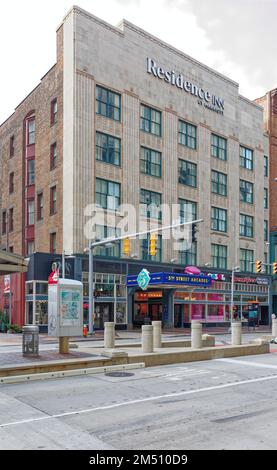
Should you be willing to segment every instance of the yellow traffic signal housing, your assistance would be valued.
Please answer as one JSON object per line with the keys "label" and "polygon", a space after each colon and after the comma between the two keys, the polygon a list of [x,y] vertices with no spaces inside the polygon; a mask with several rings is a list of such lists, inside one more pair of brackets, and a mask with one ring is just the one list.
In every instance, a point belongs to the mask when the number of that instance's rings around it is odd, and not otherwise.
{"label": "yellow traffic signal housing", "polygon": [[150,256],[154,256],[156,255],[157,247],[157,235],[154,233],[153,232],[150,236],[149,251]]}
{"label": "yellow traffic signal housing", "polygon": [[131,239],[127,238],[123,240],[123,251],[124,255],[129,256],[130,256],[130,240]]}
{"label": "yellow traffic signal housing", "polygon": [[261,273],[262,267],[262,263],[259,259],[257,262],[256,260],[256,273]]}
{"label": "yellow traffic signal housing", "polygon": [[273,274],[276,274],[277,272],[277,262],[273,262],[273,266],[272,264],[273,268]]}

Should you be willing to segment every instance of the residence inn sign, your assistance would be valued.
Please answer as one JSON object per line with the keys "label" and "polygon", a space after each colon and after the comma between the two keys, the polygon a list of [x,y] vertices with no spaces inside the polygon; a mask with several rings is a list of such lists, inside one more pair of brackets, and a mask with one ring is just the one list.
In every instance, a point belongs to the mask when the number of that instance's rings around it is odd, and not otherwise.
{"label": "residence inn sign", "polygon": [[224,106],[224,100],[197,86],[191,82],[187,81],[184,76],[180,73],[178,74],[174,71],[169,71],[157,65],[157,63],[152,58],[147,58],[147,72],[154,75],[156,77],[191,94],[201,100],[198,103],[202,105],[204,101],[204,106],[209,109],[219,113],[219,114],[223,114]]}

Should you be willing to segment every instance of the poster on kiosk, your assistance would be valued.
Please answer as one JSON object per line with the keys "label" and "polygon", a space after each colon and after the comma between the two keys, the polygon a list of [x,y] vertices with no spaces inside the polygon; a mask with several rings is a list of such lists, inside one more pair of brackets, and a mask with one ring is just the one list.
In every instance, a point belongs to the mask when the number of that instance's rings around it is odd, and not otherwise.
{"label": "poster on kiosk", "polygon": [[48,279],[48,336],[60,337],[81,336],[83,327],[83,286],[81,282],[69,279],[60,279],[58,271],[53,270]]}

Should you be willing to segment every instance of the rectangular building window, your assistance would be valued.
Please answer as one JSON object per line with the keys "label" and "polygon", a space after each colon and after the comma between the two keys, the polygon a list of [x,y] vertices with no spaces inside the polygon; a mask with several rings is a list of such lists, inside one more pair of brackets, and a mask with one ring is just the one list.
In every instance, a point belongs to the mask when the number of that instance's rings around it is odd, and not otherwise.
{"label": "rectangular building window", "polygon": [[34,213],[35,207],[34,200],[31,200],[27,201],[27,225],[29,226],[34,225]]}
{"label": "rectangular building window", "polygon": [[145,132],[155,134],[153,135],[161,136],[161,112],[145,105],[141,104],[140,111],[140,129]]}
{"label": "rectangular building window", "polygon": [[14,139],[15,139],[14,135],[10,137],[10,140],[9,155],[11,159],[14,155]]}
{"label": "rectangular building window", "polygon": [[50,253],[54,253],[58,252],[55,250],[57,250],[56,243],[56,232],[52,232],[54,233],[50,233]]}
{"label": "rectangular building window", "polygon": [[212,170],[212,193],[218,194],[223,196],[227,196],[227,175],[223,173],[216,171]]}
{"label": "rectangular building window", "polygon": [[115,165],[120,166],[121,162],[121,142],[118,138],[105,134],[96,131],[96,159],[103,162]]}
{"label": "rectangular building window", "polygon": [[27,145],[31,145],[35,143],[35,120],[34,118],[27,120]]}
{"label": "rectangular building window", "polygon": [[34,184],[35,182],[35,161],[34,159],[31,159],[27,160],[27,185],[29,186]]}
{"label": "rectangular building window", "polygon": [[56,168],[57,164],[57,146],[56,142],[52,144],[50,148],[50,170],[52,170]]}
{"label": "rectangular building window", "polygon": [[268,177],[269,172],[268,169],[268,157],[266,156],[264,156],[264,176],[267,177]]}
{"label": "rectangular building window", "polygon": [[197,219],[197,203],[192,201],[181,199],[179,199],[180,211],[180,221],[181,223],[185,222],[189,222]]}
{"label": "rectangular building window", "polygon": [[212,244],[212,266],[215,268],[223,269],[227,269],[227,246],[215,244]]}
{"label": "rectangular building window", "polygon": [[57,211],[57,190],[56,186],[54,186],[50,188],[50,215],[54,215]]}
{"label": "rectangular building window", "polygon": [[35,245],[34,240],[31,240],[27,241],[27,255],[29,255],[33,254],[35,249]]}
{"label": "rectangular building window", "polygon": [[183,145],[192,149],[196,149],[197,145],[197,127],[193,125],[183,121],[179,120],[179,133],[178,131],[179,137],[179,141],[178,139],[179,144]]}
{"label": "rectangular building window", "polygon": [[268,221],[266,220],[264,220],[264,241],[267,242],[268,242]]}
{"label": "rectangular building window", "polygon": [[211,229],[217,231],[223,232],[227,232],[227,210],[218,208],[216,207],[212,207],[212,208]]}
{"label": "rectangular building window", "polygon": [[246,272],[253,272],[254,268],[254,262],[253,264],[254,258],[254,254],[253,250],[244,249],[240,249],[240,267],[241,271]]}
{"label": "rectangular building window", "polygon": [[98,178],[96,178],[96,204],[102,208],[116,211],[120,205],[120,184],[110,181]]}
{"label": "rectangular building window", "polygon": [[[97,247],[94,250],[95,255],[99,256],[108,257],[114,257],[118,258],[120,257],[121,249],[121,245],[120,240],[114,243],[110,246]],[[116,229],[113,227],[106,226],[96,225],[96,237],[95,241],[101,241],[106,238],[115,237],[120,237],[121,233],[120,229]]]}
{"label": "rectangular building window", "polygon": [[190,265],[197,266],[197,244],[195,241],[194,243],[190,243],[189,246],[185,247],[188,248],[183,250],[180,247],[179,254],[179,263],[185,265]]}
{"label": "rectangular building window", "polygon": [[100,86],[96,86],[96,113],[114,120],[119,121],[121,120],[121,95],[112,91],[107,89]]}
{"label": "rectangular building window", "polygon": [[150,256],[149,251],[150,235],[148,233],[147,238],[141,240],[141,245],[142,259],[146,261],[152,260],[153,261],[162,262],[162,236],[160,235],[157,236],[156,248],[156,252],[155,256]]}
{"label": "rectangular building window", "polygon": [[143,189],[141,189],[140,194],[140,213],[142,217],[151,218],[155,219],[160,220],[162,219],[162,215],[160,205],[161,207],[162,197],[160,193],[159,193]]}
{"label": "rectangular building window", "polygon": [[242,146],[240,146],[240,166],[249,170],[253,170],[253,150],[250,149]]}
{"label": "rectangular building window", "polygon": [[266,188],[264,188],[264,209],[268,209],[268,189]]}
{"label": "rectangular building window", "polygon": [[227,160],[227,140],[224,138],[214,134],[212,134],[211,137],[211,154],[212,156],[222,160]]}
{"label": "rectangular building window", "polygon": [[12,207],[10,210],[9,208],[9,232],[12,232],[14,229],[14,211]]}
{"label": "rectangular building window", "polygon": [[193,163],[183,160],[179,159],[179,183],[181,184],[190,186],[195,187],[197,186],[197,165]]}
{"label": "rectangular building window", "polygon": [[58,109],[57,98],[56,98],[51,101],[50,122],[52,126],[53,125],[57,122],[57,115]]}
{"label": "rectangular building window", "polygon": [[253,184],[249,182],[244,180],[240,180],[240,201],[247,203],[253,204]]}
{"label": "rectangular building window", "polygon": [[254,226],[254,220],[252,216],[249,216],[244,214],[240,214],[240,236],[249,237],[249,238],[253,238]]}
{"label": "rectangular building window", "polygon": [[7,213],[8,212],[4,211],[2,213],[2,235],[5,235],[7,232]]}
{"label": "rectangular building window", "polygon": [[39,193],[37,196],[37,219],[38,221],[43,220],[44,216],[44,206],[43,193]]}
{"label": "rectangular building window", "polygon": [[148,148],[142,147],[141,146],[140,153],[140,169],[141,173],[160,178],[162,174],[162,172],[161,153]]}
{"label": "rectangular building window", "polygon": [[14,191],[14,172],[11,172],[9,175],[9,194],[12,194]]}

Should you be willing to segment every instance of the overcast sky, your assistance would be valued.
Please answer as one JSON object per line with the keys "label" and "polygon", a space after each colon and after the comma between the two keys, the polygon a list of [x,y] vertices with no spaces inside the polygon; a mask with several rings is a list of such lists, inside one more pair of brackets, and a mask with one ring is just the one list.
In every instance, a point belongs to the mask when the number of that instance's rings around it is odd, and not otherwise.
{"label": "overcast sky", "polygon": [[[277,0],[75,0],[77,5],[116,26],[123,17],[198,60],[224,74],[240,84],[240,94],[252,99],[261,96],[267,91],[277,86]],[[8,117],[19,103],[39,82],[41,78],[55,62],[56,53],[55,34],[57,27],[73,4],[74,0],[1,0],[0,28],[1,73],[0,84],[0,124]]]}

